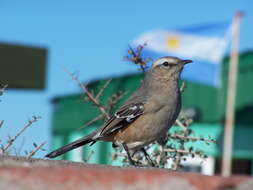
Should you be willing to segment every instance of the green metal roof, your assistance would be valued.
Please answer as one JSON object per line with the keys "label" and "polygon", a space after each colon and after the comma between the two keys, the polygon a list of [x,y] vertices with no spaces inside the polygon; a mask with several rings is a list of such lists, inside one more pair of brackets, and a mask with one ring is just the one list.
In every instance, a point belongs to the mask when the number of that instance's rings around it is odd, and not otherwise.
{"label": "green metal roof", "polygon": [[[193,107],[199,112],[199,116],[195,122],[200,123],[209,123],[209,124],[222,122],[224,118],[226,98],[228,65],[228,58],[226,58],[223,63],[222,82],[223,84],[221,88],[217,88],[189,82],[186,82],[187,87],[183,95],[183,108]],[[78,128],[95,117],[100,112],[90,102],[84,101],[83,95],[77,94],[54,98],[54,104],[53,129],[55,133],[61,133],[70,131]],[[237,122],[247,124],[253,125],[253,117],[251,116],[253,113],[253,91],[251,88],[251,84],[253,80],[253,52],[248,52],[240,55],[237,95],[236,102]],[[102,98],[103,103],[114,93],[120,91],[127,91],[127,94],[118,103],[119,106],[139,85],[143,77],[143,74],[135,74],[118,77],[113,78],[107,89],[106,89]],[[106,79],[102,80],[97,80],[92,82],[89,86],[90,89],[96,93],[101,86],[106,82]]]}

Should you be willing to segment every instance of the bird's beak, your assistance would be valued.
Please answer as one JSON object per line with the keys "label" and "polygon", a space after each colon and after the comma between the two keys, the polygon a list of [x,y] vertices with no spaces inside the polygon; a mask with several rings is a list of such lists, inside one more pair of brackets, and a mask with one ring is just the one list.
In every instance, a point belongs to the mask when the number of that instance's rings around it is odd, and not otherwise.
{"label": "bird's beak", "polygon": [[184,65],[190,63],[194,62],[191,60],[182,60],[182,62]]}

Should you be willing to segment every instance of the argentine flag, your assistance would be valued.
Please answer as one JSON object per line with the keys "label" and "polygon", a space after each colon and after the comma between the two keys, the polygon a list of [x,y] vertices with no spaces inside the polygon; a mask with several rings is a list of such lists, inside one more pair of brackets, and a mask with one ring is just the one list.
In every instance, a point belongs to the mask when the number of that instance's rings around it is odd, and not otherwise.
{"label": "argentine flag", "polygon": [[194,63],[187,65],[184,70],[182,74],[182,79],[212,86],[216,86],[216,87],[220,85],[220,78],[221,64],[229,39],[230,24],[226,23],[217,23],[215,24],[210,24],[192,27],[183,28],[175,30],[160,29],[147,32],[141,35],[134,40],[131,45],[134,47],[141,45],[146,44],[145,48],[143,50],[142,54],[144,58],[153,58],[155,59],[162,56],[176,56],[183,59],[192,59]]}

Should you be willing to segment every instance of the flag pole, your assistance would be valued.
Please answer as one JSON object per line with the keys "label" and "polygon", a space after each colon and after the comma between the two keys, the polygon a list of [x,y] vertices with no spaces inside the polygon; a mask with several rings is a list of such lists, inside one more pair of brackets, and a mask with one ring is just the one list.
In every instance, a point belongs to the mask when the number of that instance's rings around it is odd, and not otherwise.
{"label": "flag pole", "polygon": [[222,168],[222,176],[226,177],[231,175],[232,171],[232,160],[233,140],[234,132],[235,110],[236,90],[237,84],[237,80],[238,60],[239,44],[240,28],[240,24],[242,13],[237,11],[233,19],[231,33],[232,33],[231,46],[230,57],[229,68],[228,79],[227,98],[226,109],[225,126],[224,130],[223,147]]}

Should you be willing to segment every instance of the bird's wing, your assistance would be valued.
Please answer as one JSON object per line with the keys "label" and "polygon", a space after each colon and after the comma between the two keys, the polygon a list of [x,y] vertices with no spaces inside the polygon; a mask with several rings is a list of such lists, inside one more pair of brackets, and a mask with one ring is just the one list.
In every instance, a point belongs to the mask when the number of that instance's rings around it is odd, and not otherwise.
{"label": "bird's wing", "polygon": [[137,118],[144,113],[144,104],[142,103],[131,103],[121,107],[105,124],[102,128],[99,134],[99,137],[103,137],[104,136],[112,133],[115,132],[115,131],[127,126],[131,123]]}

